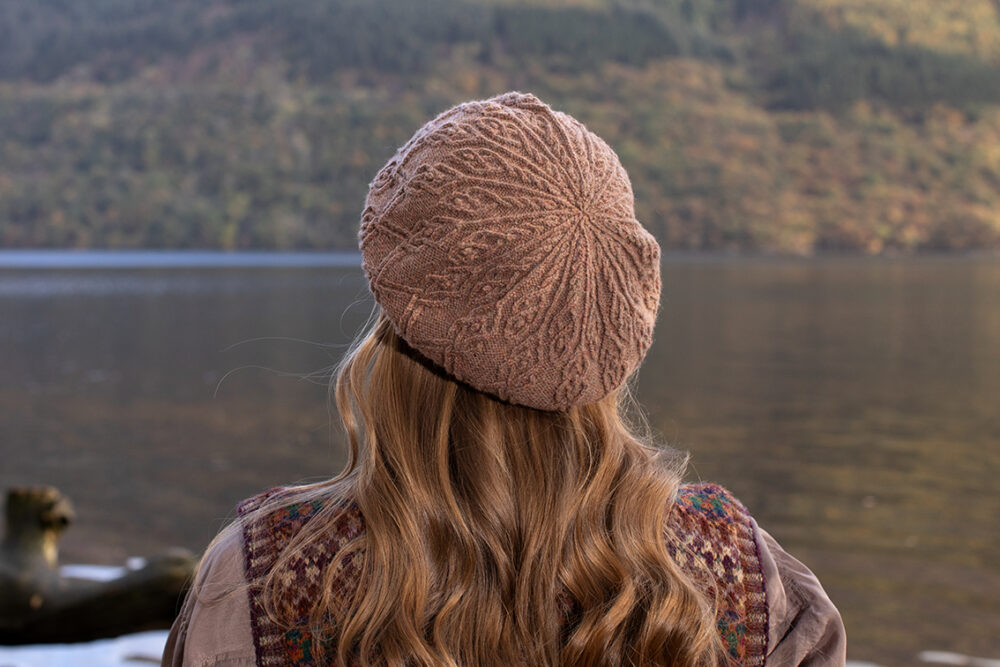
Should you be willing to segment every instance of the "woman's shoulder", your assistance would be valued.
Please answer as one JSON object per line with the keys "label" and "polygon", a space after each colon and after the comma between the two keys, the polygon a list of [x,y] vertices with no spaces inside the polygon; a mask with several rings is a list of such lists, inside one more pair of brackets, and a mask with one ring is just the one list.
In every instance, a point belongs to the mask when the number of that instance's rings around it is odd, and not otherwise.
{"label": "woman's shoulder", "polygon": [[[247,578],[251,584],[264,583],[275,568],[281,568],[277,582],[280,591],[272,601],[281,618],[303,627],[307,624],[315,600],[325,597],[333,607],[345,606],[355,590],[359,571],[358,550],[344,549],[364,533],[364,521],[356,504],[325,491],[298,487],[278,487],[249,498],[238,505]],[[274,621],[265,606],[259,585],[251,585],[249,593],[249,614],[255,648],[260,664],[294,664],[293,656],[309,654],[312,637],[308,631],[299,631],[289,635],[282,626]]]}
{"label": "woman's shoulder", "polygon": [[243,543],[238,525],[232,524],[221,532],[208,548],[203,556],[195,579],[185,598],[184,603],[170,630],[162,659],[162,665],[171,667],[238,666],[255,664],[245,577]]}
{"label": "woman's shoulder", "polygon": [[715,483],[700,482],[680,485],[670,510],[668,525],[669,546],[678,564],[691,569],[702,569],[706,565],[719,581],[744,584],[748,592],[756,593],[763,588],[758,540],[754,529],[755,523],[747,507],[729,490]]}
{"label": "woman's shoulder", "polygon": [[327,493],[311,491],[296,487],[275,487],[244,500],[238,505],[237,510],[242,528],[248,578],[252,580],[266,573],[285,547],[317,517],[324,517],[324,533],[327,539],[313,547],[332,552],[358,537],[364,530],[364,520],[355,502]]}
{"label": "woman's shoulder", "polygon": [[766,623],[766,618],[761,617],[766,605],[763,568],[755,521],[746,506],[726,488],[718,484],[702,482],[680,486],[670,510],[668,525],[668,547],[676,562],[701,584],[740,601],[751,618]]}
{"label": "woman's shoulder", "polygon": [[[706,569],[725,592],[719,617],[720,630],[730,641],[730,647],[744,653],[744,664],[766,659],[768,665],[802,665],[840,667],[846,661],[846,634],[840,614],[815,575],[808,567],[788,553],[770,534],[760,527],[746,506],[728,489],[712,482],[681,485],[671,512],[671,551],[684,569],[704,580]],[[748,623],[744,629],[739,624],[741,616]],[[722,630],[727,618],[730,627]]]}
{"label": "woman's shoulder", "polygon": [[[161,663],[173,667],[198,667],[210,665],[254,665],[260,656],[270,659],[277,649],[286,645],[284,633],[277,625],[269,622],[255,585],[262,581],[287,545],[315,518],[324,515],[330,520],[324,539],[309,544],[288,563],[293,579],[292,587],[303,593],[292,602],[306,600],[319,593],[322,567],[331,563],[342,546],[361,533],[364,524],[356,505],[329,495],[305,493],[298,487],[275,487],[246,499],[237,505],[237,520],[222,530],[203,555],[198,574],[171,629]],[[349,584],[352,580],[353,558],[335,562]],[[345,586],[344,597],[350,593]]]}
{"label": "woman's shoulder", "polygon": [[754,532],[754,523],[747,508],[727,489],[713,482],[681,485],[669,513],[668,548],[676,563],[718,604],[717,613],[718,629],[731,657],[743,665],[762,665],[766,656],[769,614],[763,570]]}

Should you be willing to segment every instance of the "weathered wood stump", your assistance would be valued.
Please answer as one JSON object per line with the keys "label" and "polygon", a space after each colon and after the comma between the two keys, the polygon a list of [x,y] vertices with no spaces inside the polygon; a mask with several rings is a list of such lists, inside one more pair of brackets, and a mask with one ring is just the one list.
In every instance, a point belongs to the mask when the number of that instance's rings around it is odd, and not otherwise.
{"label": "weathered wood stump", "polygon": [[174,619],[178,606],[195,570],[198,558],[184,550],[177,550],[149,560],[144,566],[109,581],[92,581],[61,577],[58,568],[58,539],[75,517],[71,503],[52,486],[10,489],[7,496],[5,537],[0,546],[0,644],[15,644],[86,641],[146,630],[168,628]]}

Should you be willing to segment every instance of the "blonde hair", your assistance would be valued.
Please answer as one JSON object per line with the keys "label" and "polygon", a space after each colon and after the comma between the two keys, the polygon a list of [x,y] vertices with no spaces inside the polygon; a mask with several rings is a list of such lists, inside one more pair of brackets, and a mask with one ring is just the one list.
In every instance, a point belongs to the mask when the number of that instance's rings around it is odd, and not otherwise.
{"label": "blonde hair", "polygon": [[[727,661],[716,629],[714,604],[676,564],[667,548],[667,517],[687,458],[655,445],[635,403],[628,383],[602,400],[562,412],[546,412],[504,402],[455,380],[425,359],[398,336],[382,312],[353,344],[337,368],[332,391],[348,437],[349,455],[344,471],[329,481],[299,487],[280,504],[314,500],[353,501],[363,517],[366,530],[337,554],[335,563],[355,554],[357,586],[347,606],[333,605],[333,593],[344,568],[327,567],[322,594],[313,601],[308,625],[317,633],[334,634],[337,664],[422,665],[646,665],[715,666]],[[264,579],[253,583],[269,617],[286,628],[296,624],[283,605],[282,572],[312,544],[326,537],[343,512],[343,503],[331,502],[291,540]],[[577,601],[579,613],[569,629],[561,626],[560,595]],[[241,520],[250,521],[274,508],[267,503]]]}

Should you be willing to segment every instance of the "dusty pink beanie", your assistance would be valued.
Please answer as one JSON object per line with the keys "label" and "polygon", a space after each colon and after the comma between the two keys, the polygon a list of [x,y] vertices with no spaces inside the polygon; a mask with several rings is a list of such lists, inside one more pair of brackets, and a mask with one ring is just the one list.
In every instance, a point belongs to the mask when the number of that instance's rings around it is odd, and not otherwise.
{"label": "dusty pink beanie", "polygon": [[622,384],[639,365],[651,343],[661,290],[659,245],[635,218],[631,182],[613,150],[575,118],[552,109],[532,94],[509,92],[489,99],[463,103],[439,114],[402,146],[371,182],[359,232],[363,268],[375,298],[401,337],[412,347],[462,382],[507,401],[543,410],[563,410],[600,399]]}

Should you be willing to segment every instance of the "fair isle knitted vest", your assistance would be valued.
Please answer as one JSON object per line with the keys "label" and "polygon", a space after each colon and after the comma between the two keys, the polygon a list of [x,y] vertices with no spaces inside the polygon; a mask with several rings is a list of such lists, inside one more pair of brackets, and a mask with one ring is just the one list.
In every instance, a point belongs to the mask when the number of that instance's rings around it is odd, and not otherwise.
{"label": "fair isle knitted vest", "polygon": [[[749,666],[765,664],[768,619],[763,574],[749,513],[745,507],[721,485],[702,483],[682,486],[670,513],[669,550],[676,561],[698,585],[721,592],[716,627],[735,664]],[[295,617],[304,619],[322,581],[323,573],[341,548],[364,532],[364,521],[356,506],[348,502],[328,539],[309,547],[283,576],[283,589],[297,591],[296,599],[285,601]],[[270,512],[263,519],[243,526],[246,579],[256,581],[270,570],[286,543],[325,505],[323,500],[291,504]],[[258,667],[320,665],[317,640],[307,628],[283,629],[266,615],[255,587],[249,587],[252,631]],[[345,584],[334,591],[335,601],[346,604],[352,594],[357,572],[354,554],[334,564],[339,569],[334,580]],[[242,517],[265,501],[285,492],[277,487],[244,501],[237,510]],[[580,611],[572,599],[561,606],[564,623],[569,623]],[[326,656],[334,653],[326,644]],[[706,581],[709,572],[714,581]]]}

